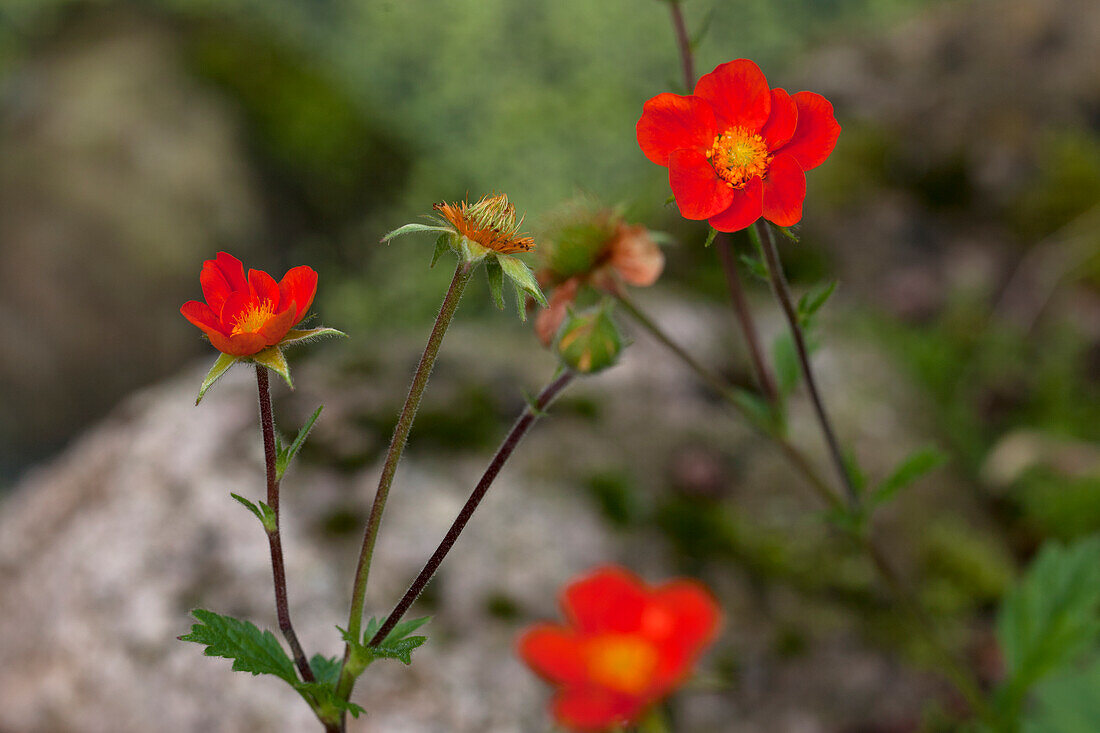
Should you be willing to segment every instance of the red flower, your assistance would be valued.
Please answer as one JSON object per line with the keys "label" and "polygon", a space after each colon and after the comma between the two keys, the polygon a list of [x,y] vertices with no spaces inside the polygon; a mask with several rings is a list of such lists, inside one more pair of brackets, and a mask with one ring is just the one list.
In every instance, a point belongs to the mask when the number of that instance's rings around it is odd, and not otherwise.
{"label": "red flower", "polygon": [[242,261],[224,252],[219,252],[215,260],[205,260],[199,277],[206,303],[192,300],[181,306],[181,313],[208,336],[212,344],[221,352],[234,356],[250,356],[279,343],[293,326],[300,322],[310,308],[316,292],[318,275],[311,267],[303,266],[292,268],[278,284],[267,272],[250,269],[246,279]]}
{"label": "red flower", "polygon": [[527,630],[519,640],[518,653],[528,666],[558,688],[552,704],[553,715],[559,724],[576,731],[599,731],[637,721],[649,706],[663,698],[682,682],[705,647],[715,638],[721,615],[713,596],[702,586],[693,580],[674,580],[652,588],[625,569],[611,566],[597,569],[565,587],[560,601],[569,625],[538,624]]}
{"label": "red flower", "polygon": [[761,216],[778,225],[787,227],[800,221],[806,189],[805,172],[823,163],[833,150],[840,131],[831,103],[816,93],[803,91],[790,96],[783,88],[770,89],[760,68],[750,60],[740,59],[723,64],[699,79],[691,96],[663,93],[647,101],[636,129],[639,146],[650,161],[669,168],[670,185],[683,217],[696,220],[707,219],[716,230],[731,232],[748,227]]}

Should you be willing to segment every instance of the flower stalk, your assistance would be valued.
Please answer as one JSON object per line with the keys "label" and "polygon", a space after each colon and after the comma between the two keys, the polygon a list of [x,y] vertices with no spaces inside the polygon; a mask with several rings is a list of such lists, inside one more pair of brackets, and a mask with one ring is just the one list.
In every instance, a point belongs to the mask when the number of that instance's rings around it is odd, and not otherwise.
{"label": "flower stalk", "polygon": [[379,629],[369,642],[369,646],[376,646],[382,642],[419,596],[436,572],[483,499],[503,466],[528,431],[549,406],[574,378],[576,373],[564,369],[543,389],[523,411],[497,450],[481,478],[444,537],[421,571]]}
{"label": "flower stalk", "polygon": [[277,615],[280,629],[290,648],[296,665],[304,682],[314,682],[315,678],[292,625],[287,595],[287,586],[279,523],[279,491],[280,483],[276,473],[276,448],[268,369],[260,364],[256,368],[261,429],[263,438],[266,474],[266,499],[274,514],[274,526],[265,528],[269,543],[272,566]]}
{"label": "flower stalk", "polygon": [[[355,575],[347,629],[350,638],[358,639],[361,634],[366,589],[372,557],[383,513],[394,477],[416,414],[444,337],[456,311],[464,291],[475,268],[475,264],[460,258],[424,351],[414,374],[407,397],[400,414],[387,452],[366,528]],[[345,655],[336,694],[345,701],[349,698],[355,679],[346,665],[352,648],[348,644],[345,649]]]}

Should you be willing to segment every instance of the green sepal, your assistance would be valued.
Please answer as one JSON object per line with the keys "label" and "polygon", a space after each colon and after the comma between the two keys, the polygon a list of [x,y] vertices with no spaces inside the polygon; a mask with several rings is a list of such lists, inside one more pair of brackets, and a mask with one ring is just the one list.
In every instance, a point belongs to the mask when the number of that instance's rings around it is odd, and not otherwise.
{"label": "green sepal", "polygon": [[319,339],[329,337],[342,337],[347,338],[347,334],[336,329],[327,327],[318,327],[318,328],[299,330],[301,329],[291,329],[281,341],[277,345],[280,349],[287,346],[295,346]]}
{"label": "green sepal", "polygon": [[510,255],[498,254],[496,259],[505,273],[514,283],[518,291],[523,290],[532,297],[543,307],[548,307],[548,303],[531,270],[522,260]]}
{"label": "green sepal", "polygon": [[433,269],[441,256],[446,252],[452,249],[451,241],[453,233],[447,232],[439,235],[436,241],[430,266]]}
{"label": "green sepal", "polygon": [[796,243],[800,242],[800,238],[797,233],[797,225],[789,227],[784,227],[776,225],[772,226],[787,238]]}
{"label": "green sepal", "polygon": [[276,531],[277,527],[277,519],[274,510],[268,505],[262,501],[258,502],[258,506],[249,500],[237,494],[231,492],[231,497],[240,503],[248,509],[260,520],[264,527],[266,532],[270,533]]}
{"label": "green sepal", "polygon": [[293,384],[289,372],[289,368],[285,358],[278,346],[271,346],[249,357],[256,363],[270,369],[282,377],[290,388],[293,389]]}
{"label": "green sepal", "polygon": [[299,451],[324,407],[322,404],[314,412],[299,431],[295,439],[289,447],[283,448],[280,440],[277,439],[276,472],[277,479],[281,480],[290,463]]}
{"label": "green sepal", "polygon": [[503,294],[503,271],[499,263],[493,260],[489,260],[486,264],[486,272],[490,293],[494,303],[498,309],[503,310],[505,306]]}
{"label": "green sepal", "polygon": [[459,240],[458,251],[463,260],[469,263],[473,264],[481,261],[493,251],[463,236]]}
{"label": "green sepal", "polygon": [[704,243],[704,248],[709,248],[714,241],[718,233],[718,231],[712,227],[711,227],[708,232],[707,236]]}
{"label": "green sepal", "polygon": [[227,354],[221,353],[218,358],[205,377],[201,385],[195,403],[197,406],[209,388],[230,368],[240,360],[240,357]]}
{"label": "green sepal", "polygon": [[671,195],[666,198],[666,199],[664,203],[664,206],[669,206],[675,202],[675,195]]}
{"label": "green sepal", "polygon": [[420,232],[443,232],[452,233],[453,229],[446,227],[435,225],[429,225],[417,223],[409,223],[398,228],[386,234],[379,242],[385,243],[397,237]]}

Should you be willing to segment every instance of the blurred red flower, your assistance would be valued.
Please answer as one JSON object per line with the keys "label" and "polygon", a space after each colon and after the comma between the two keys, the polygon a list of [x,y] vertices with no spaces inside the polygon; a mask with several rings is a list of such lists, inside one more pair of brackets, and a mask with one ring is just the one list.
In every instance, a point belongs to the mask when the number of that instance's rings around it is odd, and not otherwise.
{"label": "blurred red flower", "polygon": [[312,304],[317,288],[318,274],[309,266],[298,266],[288,271],[278,284],[267,272],[251,269],[246,277],[241,260],[221,251],[215,259],[205,261],[199,278],[206,302],[192,300],[181,306],[181,313],[208,336],[212,344],[221,352],[234,356],[250,356],[279,343],[293,326],[300,322]]}
{"label": "blurred red flower", "polygon": [[819,94],[804,91],[791,95],[781,88],[770,89],[763,73],[754,62],[742,58],[721,65],[699,79],[692,95],[661,94],[647,101],[636,129],[638,142],[647,159],[669,169],[670,186],[684,218],[708,221],[715,230],[730,232],[746,228],[762,216],[780,227],[800,222],[806,190],[805,172],[823,163],[833,150],[840,131],[831,103]]}
{"label": "blurred red flower", "polygon": [[569,584],[560,596],[567,626],[544,623],[529,628],[519,639],[518,652],[525,663],[558,689],[551,706],[557,723],[575,731],[598,731],[635,722],[653,705],[672,691],[685,679],[702,651],[714,640],[720,621],[720,611],[712,595],[695,580],[674,580],[652,588],[623,568],[610,566],[597,569]]}

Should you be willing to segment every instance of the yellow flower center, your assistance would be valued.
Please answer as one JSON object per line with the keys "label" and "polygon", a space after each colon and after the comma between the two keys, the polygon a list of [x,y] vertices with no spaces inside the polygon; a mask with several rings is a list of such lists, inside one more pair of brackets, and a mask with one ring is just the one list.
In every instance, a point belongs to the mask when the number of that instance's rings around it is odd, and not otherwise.
{"label": "yellow flower center", "polygon": [[641,694],[650,684],[658,663],[658,655],[656,649],[648,642],[633,636],[619,635],[610,635],[590,641],[588,652],[588,671],[593,682],[610,689],[631,695]]}
{"label": "yellow flower center", "polygon": [[243,333],[255,333],[274,315],[274,304],[269,300],[263,300],[251,304],[235,321],[231,334],[233,336]]}
{"label": "yellow flower center", "polygon": [[706,156],[717,173],[732,188],[739,188],[743,186],[755,176],[764,176],[771,161],[767,145],[762,136],[743,127],[735,127],[716,137]]}

